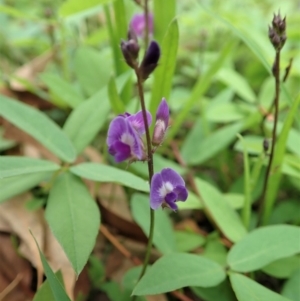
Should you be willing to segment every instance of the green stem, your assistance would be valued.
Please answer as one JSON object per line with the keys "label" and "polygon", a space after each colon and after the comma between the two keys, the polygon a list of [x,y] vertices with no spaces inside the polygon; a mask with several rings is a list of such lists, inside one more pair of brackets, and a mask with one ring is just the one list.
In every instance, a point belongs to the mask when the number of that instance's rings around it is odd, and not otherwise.
{"label": "green stem", "polygon": [[242,210],[242,218],[244,225],[246,229],[249,229],[250,225],[251,213],[251,192],[250,188],[251,186],[250,181],[250,177],[249,162],[247,149],[243,138],[240,134],[237,134],[238,137],[243,147],[243,151],[244,171],[244,206]]}
{"label": "green stem", "polygon": [[[146,134],[147,154],[147,159],[149,178],[149,185],[151,185],[151,181],[154,173],[153,160],[153,156],[151,144],[150,132],[147,117],[146,107],[145,102],[143,88],[143,80],[140,74],[140,72],[137,63],[134,69],[136,74],[137,80],[138,92],[140,99],[143,117]],[[152,245],[154,230],[155,215],[154,210],[150,208],[150,229],[146,253],[143,265],[143,268],[139,276],[139,280],[142,278],[146,271],[148,264],[152,247]]]}

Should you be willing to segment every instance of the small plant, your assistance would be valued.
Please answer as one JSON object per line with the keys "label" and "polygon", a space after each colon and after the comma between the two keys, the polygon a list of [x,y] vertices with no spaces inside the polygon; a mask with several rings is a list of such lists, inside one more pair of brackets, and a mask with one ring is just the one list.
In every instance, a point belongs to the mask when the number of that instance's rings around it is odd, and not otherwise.
{"label": "small plant", "polygon": [[[9,232],[23,256],[35,267],[37,280],[27,288],[29,299],[40,301],[94,300],[93,292],[105,295],[111,301],[146,300],[146,296],[164,294],[166,300],[245,301],[298,301],[300,275],[299,158],[299,86],[294,84],[300,77],[299,71],[291,72],[293,59],[286,63],[286,53],[295,55],[294,47],[300,42],[289,38],[289,21],[279,13],[274,15],[268,34],[252,26],[258,21],[255,14],[238,11],[223,20],[227,6],[209,7],[173,1],[114,1],[70,0],[50,7],[42,20],[32,15],[23,16],[18,3],[0,6],[5,15],[42,25],[49,38],[47,51],[51,51],[50,59],[45,55],[34,59],[31,67],[48,60],[37,80],[32,82],[30,75],[15,83],[28,67],[11,75],[3,62],[1,76],[10,83],[10,93],[16,93],[16,87],[32,97],[40,97],[36,105],[40,106],[46,98],[52,111],[46,113],[0,92],[0,112],[2,128],[0,132],[0,231]],[[131,267],[123,273],[121,284],[109,272],[108,261],[118,262],[121,254],[131,262]],[[86,293],[74,295],[77,278],[88,273],[91,282]],[[12,41],[0,49],[0,54],[12,65],[17,63],[16,53],[7,52]],[[141,255],[126,244],[127,235],[143,245]],[[5,300],[22,279],[18,277],[0,295]],[[195,24],[201,19],[204,28],[201,34]],[[128,22],[127,15],[131,8],[136,12]],[[214,30],[216,19],[224,26]],[[105,243],[99,248],[99,232]],[[179,41],[178,23],[183,33]],[[288,63],[283,77],[280,70]],[[183,12],[177,19],[176,8]],[[265,20],[259,20],[260,24],[266,28]],[[114,258],[113,249],[119,252]]]}

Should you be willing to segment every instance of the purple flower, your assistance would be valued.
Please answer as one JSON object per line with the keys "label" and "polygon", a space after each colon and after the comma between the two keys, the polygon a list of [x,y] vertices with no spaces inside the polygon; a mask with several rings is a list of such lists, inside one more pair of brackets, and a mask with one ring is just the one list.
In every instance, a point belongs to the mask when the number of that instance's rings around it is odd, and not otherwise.
{"label": "purple flower", "polygon": [[[141,14],[135,14],[131,20],[130,23],[130,27],[135,33],[138,37],[143,37],[145,31],[146,25],[145,19],[145,15],[143,13]],[[150,36],[153,32],[153,16],[152,14],[148,14],[148,22],[149,34]]]}
{"label": "purple flower", "polygon": [[[109,127],[108,132],[107,142],[108,148],[109,153],[114,156],[116,162],[121,162],[128,159],[132,161],[145,159],[144,146],[141,136],[145,133],[146,129],[145,129],[142,111],[140,111],[137,113],[132,115],[126,112],[120,115],[113,119]],[[150,112],[146,111],[148,128],[151,125],[152,119]]]}
{"label": "purple flower", "polygon": [[[128,120],[133,128],[137,131],[140,136],[144,134],[146,130],[144,124],[143,115],[142,111],[139,111],[139,112],[133,115],[132,115],[129,113],[125,112],[124,114],[120,115]],[[152,117],[150,112],[146,110],[148,128],[151,125],[152,121]]]}
{"label": "purple flower", "polygon": [[177,210],[178,208],[175,201],[186,201],[188,194],[188,192],[185,186],[185,182],[181,176],[173,170],[169,168],[165,168],[159,173],[154,174],[151,182],[150,195],[150,206],[152,209],[156,209],[161,206],[165,207],[169,207],[173,210]]}
{"label": "purple flower", "polygon": [[108,152],[115,157],[115,162],[121,162],[128,159],[133,160],[142,160],[144,157],[144,146],[142,141],[138,133],[134,128],[128,118],[124,118],[123,116],[119,116],[114,118],[110,124],[108,131],[107,142],[108,148]]}
{"label": "purple flower", "polygon": [[157,110],[155,127],[153,132],[152,143],[155,147],[156,146],[160,145],[163,141],[168,127],[169,119],[169,108],[165,98],[163,98]]}

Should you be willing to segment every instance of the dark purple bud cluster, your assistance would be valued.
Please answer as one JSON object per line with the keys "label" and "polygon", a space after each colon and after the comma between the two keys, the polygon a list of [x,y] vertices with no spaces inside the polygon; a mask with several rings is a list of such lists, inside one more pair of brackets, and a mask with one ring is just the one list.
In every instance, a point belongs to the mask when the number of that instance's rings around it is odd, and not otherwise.
{"label": "dark purple bud cluster", "polygon": [[269,26],[269,38],[276,51],[277,51],[281,50],[285,43],[287,38],[286,35],[286,18],[285,16],[282,20],[280,13],[277,14],[279,15],[274,15],[272,22],[272,26]]}
{"label": "dark purple bud cluster", "polygon": [[139,46],[137,37],[134,31],[130,29],[129,28],[128,35],[128,40],[126,41],[122,40],[121,43],[121,48],[123,55],[124,58],[127,64],[132,68],[134,68],[137,63],[140,46]]}
{"label": "dark purple bud cluster", "polygon": [[141,64],[139,64],[138,60],[138,56],[140,48],[137,37],[135,32],[132,27],[128,32],[128,41],[121,40],[121,49],[125,60],[128,65],[132,68],[139,71],[142,80],[146,80],[149,76],[155,69],[157,67],[160,56],[160,47],[156,41],[151,41],[147,49]]}

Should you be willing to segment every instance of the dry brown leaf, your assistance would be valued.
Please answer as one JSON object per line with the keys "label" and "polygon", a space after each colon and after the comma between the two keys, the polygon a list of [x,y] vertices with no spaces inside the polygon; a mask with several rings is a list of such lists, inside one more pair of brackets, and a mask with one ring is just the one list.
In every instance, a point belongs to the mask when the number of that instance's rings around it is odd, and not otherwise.
{"label": "dry brown leaf", "polygon": [[49,62],[53,59],[55,52],[52,50],[46,52],[35,58],[18,69],[13,75],[15,79],[10,80],[10,85],[13,90],[18,91],[25,91],[28,89],[20,82],[22,81],[18,81],[18,78],[23,79],[29,82],[34,85],[35,83],[36,78],[37,74],[43,71]]}
{"label": "dry brown leaf", "polygon": [[42,209],[31,211],[25,208],[25,203],[33,197],[28,193],[26,193],[15,197],[8,201],[0,204],[0,231],[3,231],[16,234],[20,239],[20,245],[19,250],[21,254],[31,262],[38,272],[38,284],[41,284],[43,275],[43,269],[38,250],[34,240],[29,231],[29,228],[35,237],[41,249],[45,255],[51,267],[54,271],[61,270],[67,292],[71,299],[74,300],[74,289],[76,278],[75,272],[61,247],[51,232],[44,218],[44,210]]}
{"label": "dry brown leaf", "polygon": [[32,272],[30,263],[25,259],[20,257],[17,253],[12,241],[10,234],[0,233],[0,301],[28,301],[32,299],[33,293],[30,286],[31,286]]}
{"label": "dry brown leaf", "polygon": [[44,245],[44,228],[42,220],[42,210],[32,211],[26,210],[25,203],[32,198],[31,194],[25,193],[15,197],[8,201],[0,204],[0,225],[4,225],[4,227],[0,229],[0,231],[4,231],[16,234],[20,239],[20,247],[19,249],[21,254],[30,261],[37,270],[38,276],[38,284],[42,284],[43,272],[43,268],[40,259],[38,250],[32,236],[29,231],[29,228],[34,235],[40,247],[43,249]]}

